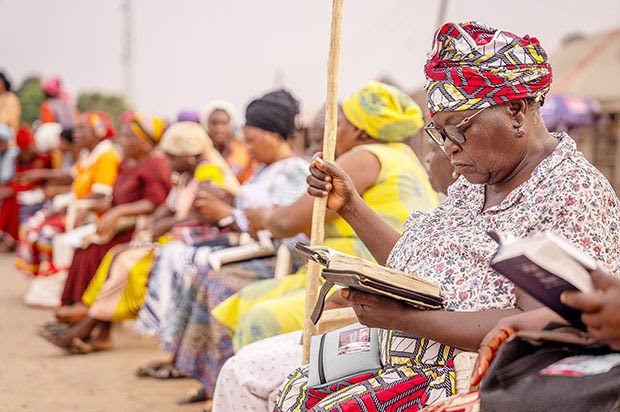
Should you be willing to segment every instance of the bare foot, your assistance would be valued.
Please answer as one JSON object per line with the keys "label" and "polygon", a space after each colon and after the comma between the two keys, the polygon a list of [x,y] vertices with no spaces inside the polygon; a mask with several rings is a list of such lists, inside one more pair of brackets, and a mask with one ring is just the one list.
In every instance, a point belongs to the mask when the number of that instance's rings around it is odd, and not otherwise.
{"label": "bare foot", "polygon": [[55,311],[55,315],[57,320],[64,323],[75,324],[79,322],[87,315],[88,311],[88,307],[81,303],[77,303],[69,306],[63,306],[59,308]]}

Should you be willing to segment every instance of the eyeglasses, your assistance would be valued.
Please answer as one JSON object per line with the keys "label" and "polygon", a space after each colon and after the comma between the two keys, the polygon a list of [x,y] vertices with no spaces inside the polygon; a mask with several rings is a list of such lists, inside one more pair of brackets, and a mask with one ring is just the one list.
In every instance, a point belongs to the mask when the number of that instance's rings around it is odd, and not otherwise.
{"label": "eyeglasses", "polygon": [[460,145],[464,144],[466,140],[462,127],[468,123],[477,115],[489,107],[488,106],[479,110],[473,114],[463,119],[462,121],[455,125],[446,125],[441,128],[436,128],[432,122],[428,125],[424,127],[424,129],[431,139],[440,146],[444,145],[446,138],[455,144]]}

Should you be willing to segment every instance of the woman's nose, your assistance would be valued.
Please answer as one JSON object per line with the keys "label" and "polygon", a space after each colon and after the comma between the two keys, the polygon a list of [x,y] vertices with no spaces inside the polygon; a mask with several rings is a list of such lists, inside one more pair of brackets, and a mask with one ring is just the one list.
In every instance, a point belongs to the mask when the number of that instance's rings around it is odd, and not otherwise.
{"label": "woman's nose", "polygon": [[461,146],[453,142],[449,139],[446,139],[444,142],[443,149],[446,155],[449,156],[461,150],[462,150]]}

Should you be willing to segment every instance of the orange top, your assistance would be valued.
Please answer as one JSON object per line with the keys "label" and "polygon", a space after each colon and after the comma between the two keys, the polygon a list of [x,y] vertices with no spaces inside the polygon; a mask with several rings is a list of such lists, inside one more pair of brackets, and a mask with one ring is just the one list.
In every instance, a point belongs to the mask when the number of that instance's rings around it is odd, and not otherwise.
{"label": "orange top", "polygon": [[258,162],[256,160],[252,159],[248,150],[244,144],[239,139],[232,139],[229,144],[228,149],[228,153],[225,159],[230,168],[237,177],[241,184],[252,176],[258,166]]}
{"label": "orange top", "polygon": [[92,152],[82,159],[80,159],[74,168],[73,192],[78,199],[83,198],[92,193],[97,193],[107,195],[112,195],[113,190],[113,186],[117,176],[120,159],[109,140],[104,140],[95,147]]}

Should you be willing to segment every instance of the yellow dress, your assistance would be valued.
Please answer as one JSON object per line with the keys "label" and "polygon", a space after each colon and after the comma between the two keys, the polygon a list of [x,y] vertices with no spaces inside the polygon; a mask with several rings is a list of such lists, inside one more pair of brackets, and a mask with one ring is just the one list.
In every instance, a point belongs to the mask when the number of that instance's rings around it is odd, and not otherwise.
{"label": "yellow dress", "polygon": [[[230,330],[233,335],[233,343],[235,351],[252,342],[272,336],[298,330],[303,327],[305,295],[306,269],[304,265],[297,273],[281,279],[273,279],[257,282],[246,287],[219,305],[212,311],[212,315]],[[352,150],[365,150],[374,154],[381,163],[381,169],[376,183],[361,195],[365,202],[391,226],[400,232],[411,210],[427,211],[438,205],[438,199],[429,182],[427,173],[409,146],[403,143],[389,143],[387,144],[371,144],[359,146]],[[325,225],[325,245],[349,254],[372,260],[372,256],[347,222],[339,216]]]}
{"label": "yellow dress", "polygon": [[[95,319],[114,322],[129,319],[135,319],[144,301],[149,277],[154,261],[154,253],[157,248],[173,239],[169,237],[161,237],[156,244],[148,246],[132,247],[128,245],[119,245],[111,249],[104,257],[82,298],[82,302],[89,307],[89,316]],[[211,180],[218,185],[222,185],[224,181],[223,173],[217,166],[210,164],[204,164],[197,167],[194,173],[194,179],[198,181]]]}

